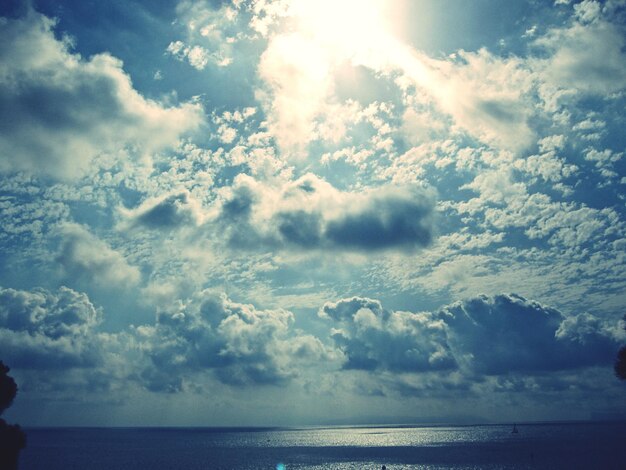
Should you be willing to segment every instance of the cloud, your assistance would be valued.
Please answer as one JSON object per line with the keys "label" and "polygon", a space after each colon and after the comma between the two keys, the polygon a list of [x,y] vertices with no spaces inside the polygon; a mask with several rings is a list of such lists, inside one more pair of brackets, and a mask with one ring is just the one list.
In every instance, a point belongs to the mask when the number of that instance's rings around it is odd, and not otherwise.
{"label": "cloud", "polygon": [[[305,157],[307,145],[317,138],[330,137],[330,132],[324,129],[324,120],[328,121],[333,132],[333,141],[338,142],[346,132],[345,122],[337,122],[337,100],[335,85],[349,69],[364,67],[378,74],[402,73],[429,95],[441,111],[451,115],[458,125],[477,138],[515,150],[528,146],[533,135],[526,122],[529,115],[529,108],[522,98],[529,90],[529,72],[521,67],[519,59],[501,60],[482,50],[477,53],[459,52],[456,62],[448,60],[432,60],[400,42],[383,27],[380,18],[370,18],[368,14],[380,8],[380,2],[369,1],[365,7],[350,3],[339,6],[334,2],[292,2],[292,8],[285,13],[297,24],[297,30],[272,36],[259,64],[259,76],[266,84],[265,89],[258,92],[268,113],[268,129],[275,138],[281,153],[286,156]],[[351,23],[350,27],[338,24],[337,14]],[[367,84],[355,83],[354,88],[365,88]],[[409,110],[408,116],[417,116],[416,110]]]}
{"label": "cloud", "polygon": [[[532,144],[535,134],[529,123],[533,110],[534,76],[524,60],[514,57],[500,58],[484,49],[474,52],[460,51],[445,60],[432,59],[399,40],[386,24],[386,4],[376,0],[365,2],[318,2],[290,1],[291,8],[284,13],[294,24],[295,31],[273,35],[261,59],[258,76],[268,84],[269,93],[264,95],[270,118],[269,127],[283,153],[303,152],[305,145],[315,138],[315,119],[334,113],[332,103],[337,101],[333,84],[350,68],[364,67],[382,75],[399,74],[418,87],[418,94],[425,92],[439,111],[451,116],[456,125],[483,142],[513,151],[522,151]],[[437,119],[431,117],[419,119],[420,113],[409,107],[408,118],[427,130]],[[364,83],[356,83],[354,87],[365,87]]]}
{"label": "cloud", "polygon": [[221,67],[227,66],[231,63],[232,59],[226,57],[222,57],[219,53],[211,53],[206,49],[201,46],[189,46],[179,40],[170,43],[165,51],[180,60],[180,61],[187,60],[191,66],[200,71],[204,69],[211,62],[212,62]]}
{"label": "cloud", "polygon": [[584,0],[580,3],[574,5],[575,14],[581,23],[593,22],[597,20],[601,17],[601,6],[599,2],[592,0]]}
{"label": "cloud", "polygon": [[79,293],[62,286],[56,293],[43,289],[34,289],[30,291],[0,288],[0,355],[15,368],[30,369],[63,369],[75,367],[94,367],[102,361],[101,345],[93,330],[101,322],[102,313],[94,307],[85,294]]}
{"label": "cloud", "polygon": [[490,375],[505,374],[509,372],[536,372],[569,369],[611,363],[616,343],[612,331],[601,322],[584,312],[569,317],[557,310],[513,294],[490,296],[481,296],[444,307],[436,316],[446,323],[448,334],[448,343],[458,362],[475,371]]}
{"label": "cloud", "polygon": [[57,255],[57,260],[65,271],[65,275],[76,281],[86,279],[105,288],[112,286],[125,287],[136,285],[140,279],[140,273],[137,267],[129,265],[124,256],[110,247],[91,233],[83,226],[71,223],[67,223],[60,226],[57,233],[60,238],[60,246]]}
{"label": "cloud", "polygon": [[525,172],[534,177],[539,177],[546,181],[557,183],[575,174],[579,170],[576,165],[566,163],[565,159],[558,156],[558,151],[562,149],[566,138],[562,135],[554,135],[540,139],[538,143],[541,153],[537,155],[532,155],[524,159],[519,159],[514,162],[513,166],[517,169]]}
{"label": "cloud", "polygon": [[[282,157],[300,159],[307,157],[307,146],[314,140],[337,143],[345,136],[347,124],[353,124],[354,114],[344,116],[342,110],[348,102],[340,103],[335,88],[345,77],[345,72],[351,68],[355,71],[362,66],[378,71],[389,62],[387,55],[397,46],[385,26],[389,6],[379,0],[368,0],[335,2],[327,0],[312,1],[304,0],[290,0],[283,2],[258,2],[253,9],[254,13],[250,26],[270,38],[261,57],[257,74],[266,85],[257,92],[268,115],[268,131],[273,134]],[[357,93],[365,89],[361,83],[350,85],[360,90],[350,90]]]}
{"label": "cloud", "polygon": [[123,70],[121,61],[106,53],[98,54],[86,59],[71,51],[71,41],[67,38],[56,40],[53,30],[55,21],[32,11],[20,19],[1,18],[0,58],[3,64],[0,79],[0,171],[26,170],[32,173],[48,175],[58,178],[73,178],[86,173],[93,158],[101,153],[115,152],[125,147],[137,147],[142,155],[175,144],[182,133],[195,129],[202,121],[199,106],[190,104],[167,108],[155,101],[143,98],[133,87],[130,78]]}
{"label": "cloud", "polygon": [[[534,112],[531,96],[534,85],[534,76],[522,60],[515,57],[503,58],[495,56],[485,49],[481,49],[476,52],[459,51],[451,60],[434,60],[416,55],[411,56],[413,61],[421,62],[428,72],[411,76],[430,93],[441,110],[451,116],[456,124],[473,136],[484,142],[503,149],[520,152],[533,143],[535,135],[528,122]],[[411,74],[415,68],[407,63],[403,65],[406,74]]]}
{"label": "cloud", "polygon": [[267,126],[275,138],[278,146],[284,154],[299,157],[305,156],[304,151],[314,132],[314,120],[322,111],[332,91],[332,84],[328,59],[323,50],[314,42],[299,34],[295,33],[274,36],[270,41],[267,49],[261,57],[259,65],[259,75],[267,84],[270,94],[259,93],[268,108],[269,121]]}
{"label": "cloud", "polygon": [[331,336],[337,347],[341,348],[347,359],[345,369],[384,370],[395,372],[422,372],[454,368],[456,363],[446,343],[444,323],[428,314],[416,314],[408,312],[391,312],[384,310],[379,302],[371,299],[355,297],[324,305],[319,313],[324,317],[332,319],[335,323]]}
{"label": "cloud", "polygon": [[234,185],[225,192],[217,223],[224,225],[231,245],[237,247],[276,246],[313,249],[381,250],[394,248],[411,249],[427,246],[434,236],[433,198],[425,191],[413,186],[386,186],[357,193],[338,190],[315,175],[307,174],[295,181],[286,183],[279,189],[257,181],[247,175],[239,175],[235,180]]}
{"label": "cloud", "polygon": [[142,226],[149,229],[164,230],[170,230],[189,225],[193,226],[199,224],[203,217],[201,204],[193,198],[187,190],[180,190],[155,198],[146,199],[140,206],[132,210],[122,209],[122,213],[125,218],[125,223],[132,227]]}
{"label": "cloud", "polygon": [[586,313],[567,316],[557,310],[513,294],[503,294],[494,296],[481,296],[447,305],[438,311],[416,313],[384,310],[379,301],[356,297],[325,304],[320,311],[321,316],[333,322],[332,338],[335,344],[346,356],[345,368],[375,371],[407,372],[459,371],[469,377],[480,375],[532,374],[610,364],[617,349],[616,328],[611,328],[596,318]]}
{"label": "cloud", "polygon": [[188,374],[205,370],[212,370],[220,381],[237,386],[253,384],[281,384],[299,375],[297,365],[320,361],[330,357],[324,346],[317,338],[292,331],[293,314],[285,310],[260,310],[251,305],[233,302],[224,295],[218,296],[208,291],[204,291],[185,302],[179,302],[170,309],[159,311],[155,327],[138,327],[139,338],[146,346],[146,351],[153,364],[140,375],[149,390],[175,392],[183,387],[182,377]]}
{"label": "cloud", "polygon": [[[531,42],[534,47],[529,57],[500,56],[482,48],[475,52],[460,50],[444,59],[434,59],[402,42],[383,26],[382,15],[369,15],[380,8],[380,2],[368,1],[366,7],[348,2],[340,7],[334,2],[287,2],[290,7],[281,14],[292,22],[290,32],[271,35],[259,67],[259,76],[267,84],[266,91],[260,93],[269,117],[268,126],[283,154],[305,155],[306,145],[321,134],[316,124],[336,108],[335,81],[347,68],[362,66],[381,75],[403,74],[395,83],[412,83],[418,90],[410,92],[423,106],[427,98],[437,111],[451,117],[455,126],[452,131],[461,129],[474,138],[491,146],[521,154],[536,142],[543,111],[554,111],[554,103],[576,95],[576,91],[606,95],[623,89],[625,85],[624,35],[622,25],[610,22],[614,6],[586,0],[575,5],[571,23],[568,27],[554,28]],[[425,138],[433,129],[429,128],[441,115],[429,116],[417,108],[407,107],[407,129],[416,128]],[[544,101],[544,110],[539,106],[538,98]]]}
{"label": "cloud", "polygon": [[241,39],[239,10],[240,6],[227,2],[212,2],[183,0],[176,5],[177,22],[185,26],[187,35],[186,42],[178,40],[169,43],[166,52],[180,61],[186,61],[197,70],[201,71],[211,64],[220,67],[229,66],[233,61],[233,53],[237,42]]}
{"label": "cloud", "polygon": [[[595,10],[584,7],[597,2],[584,2],[576,5],[578,14],[584,19],[593,14],[595,19],[590,24],[575,22],[569,27],[552,29],[544,36],[536,40],[534,44],[549,54],[547,59],[533,60],[533,67],[539,74],[548,87],[544,89],[543,94],[555,94],[554,90],[572,90],[588,94],[606,95],[622,90],[626,87],[626,56],[623,51],[626,44],[622,27],[596,16]],[[546,101],[551,99],[546,95]]]}
{"label": "cloud", "polygon": [[94,306],[86,294],[62,286],[55,290],[36,288],[25,290],[0,288],[0,357],[10,363],[20,378],[20,387],[31,399],[49,401],[61,400],[82,401],[94,393],[107,395],[95,395],[99,404],[108,401],[119,402],[128,388],[130,378],[135,377],[135,372],[146,360],[137,346],[136,338],[124,331],[113,333],[103,332],[99,330],[104,317],[102,308]]}

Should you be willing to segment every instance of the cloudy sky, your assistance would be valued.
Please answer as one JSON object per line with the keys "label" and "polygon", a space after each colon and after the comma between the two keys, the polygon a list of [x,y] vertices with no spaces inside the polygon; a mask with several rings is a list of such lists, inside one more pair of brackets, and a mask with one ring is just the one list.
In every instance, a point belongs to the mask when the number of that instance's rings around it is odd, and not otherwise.
{"label": "cloudy sky", "polygon": [[626,1],[583,0],[474,0],[206,0],[156,1],[12,0],[0,6],[0,358],[12,368],[21,389],[7,419],[29,425],[274,425],[431,420],[481,421],[586,419],[624,410],[626,391],[611,372],[616,352],[626,341],[623,320],[626,302]]}

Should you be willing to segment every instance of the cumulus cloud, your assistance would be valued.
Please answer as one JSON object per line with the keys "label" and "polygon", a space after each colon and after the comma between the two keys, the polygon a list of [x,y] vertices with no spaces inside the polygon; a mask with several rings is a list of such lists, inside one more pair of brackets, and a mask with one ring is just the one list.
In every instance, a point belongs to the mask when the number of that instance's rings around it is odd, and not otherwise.
{"label": "cumulus cloud", "polygon": [[[513,151],[522,151],[533,142],[535,135],[528,122],[533,113],[533,103],[530,97],[534,86],[534,76],[522,60],[514,57],[505,59],[495,56],[483,48],[476,52],[459,51],[452,60],[433,60],[416,56],[413,60],[419,60],[430,69],[426,80],[423,73],[412,76],[421,85],[430,92],[441,110],[453,117],[456,124],[473,136],[482,141],[497,147]],[[405,73],[412,73],[414,68],[405,63]]]}
{"label": "cumulus cloud", "polygon": [[123,331],[114,333],[102,332],[100,327],[104,317],[103,310],[92,303],[86,294],[62,286],[55,290],[40,288],[21,290],[9,288],[0,288],[0,356],[12,365],[20,375],[20,383],[26,393],[36,397],[39,392],[47,400],[58,398],[82,401],[90,393],[107,393],[106,397],[98,396],[98,401],[120,401],[134,373],[145,360],[133,336]]}
{"label": "cumulus cloud", "polygon": [[494,376],[519,373],[530,374],[610,364],[617,348],[616,331],[594,317],[586,313],[567,316],[557,310],[513,294],[504,294],[491,297],[485,295],[447,305],[438,311],[417,313],[385,310],[377,300],[355,297],[325,304],[320,311],[321,316],[333,321],[332,339],[346,356],[345,368],[398,372],[428,372],[446,370],[457,370],[469,376],[477,374]]}
{"label": "cumulus cloud", "polygon": [[610,363],[616,344],[613,331],[599,321],[590,321],[591,316],[585,312],[568,316],[557,310],[513,294],[492,296],[481,296],[444,307],[436,316],[446,323],[448,334],[448,343],[459,363],[476,371],[491,375],[504,374],[508,372],[538,372],[582,367]]}
{"label": "cumulus cloud", "polygon": [[332,331],[331,336],[336,345],[343,351],[347,359],[345,369],[384,370],[395,372],[421,372],[454,368],[457,364],[446,342],[446,335],[444,322],[426,313],[418,314],[407,312],[392,312],[385,310],[379,302],[371,299],[354,297],[333,303],[326,303],[320,311],[321,315],[334,321],[335,326]]}
{"label": "cumulus cloud", "polygon": [[71,51],[71,41],[67,38],[56,40],[53,30],[56,22],[31,10],[24,18],[12,19],[0,18],[0,60],[3,64],[0,77],[0,171],[26,170],[33,173],[49,175],[59,178],[68,178],[84,175],[94,157],[104,152],[114,152],[126,147],[136,147],[145,154],[175,144],[181,134],[197,127],[202,121],[199,105],[185,104],[178,107],[164,107],[156,101],[145,99],[133,87],[129,76],[123,71],[121,61],[104,52],[86,60]]}
{"label": "cumulus cloud", "polygon": [[361,250],[378,250],[392,248],[412,249],[428,245],[434,237],[433,198],[424,191],[413,186],[386,186],[357,193],[338,190],[325,181],[312,174],[307,174],[295,181],[286,183],[280,188],[275,188],[240,174],[236,179],[234,185],[225,192],[219,215],[218,222],[224,225],[232,246],[252,248],[260,245],[289,247]]}
{"label": "cumulus cloud", "polygon": [[212,370],[220,381],[233,385],[262,384],[280,384],[299,374],[296,365],[317,362],[329,357],[329,352],[317,338],[292,331],[293,314],[285,310],[260,310],[251,305],[236,303],[224,296],[218,296],[208,291],[203,291],[188,301],[176,303],[171,309],[159,311],[156,326],[137,328],[140,337],[153,364],[140,375],[149,390],[174,392],[180,390],[183,383],[182,378],[185,373]]}
{"label": "cumulus cloud", "polygon": [[0,289],[0,355],[14,367],[28,369],[63,369],[75,367],[94,367],[102,360],[101,344],[94,335],[94,328],[100,323],[102,314],[93,305],[85,294],[79,293],[62,286],[56,293],[43,289],[34,289],[29,291],[10,289]]}
{"label": "cumulus cloud", "polygon": [[125,219],[125,224],[131,227],[135,227],[139,226],[151,229],[164,230],[169,230],[174,229],[188,225],[196,225],[200,223],[203,217],[201,204],[193,198],[187,190],[176,191],[156,198],[151,198],[146,200],[139,206],[132,210],[122,209],[122,213]]}
{"label": "cumulus cloud", "polygon": [[[550,54],[548,58],[534,61],[533,66],[547,86],[544,90],[544,94],[558,95],[554,90],[571,90],[588,94],[606,95],[624,89],[626,85],[626,56],[623,51],[626,44],[622,27],[598,17],[597,2],[586,2],[577,5],[577,13],[582,22],[575,22],[569,27],[550,30],[546,35],[536,40],[534,44]],[[585,23],[594,19],[589,25]]]}
{"label": "cumulus cloud", "polygon": [[77,224],[67,223],[60,226],[58,230],[58,235],[60,239],[60,246],[57,255],[57,260],[65,271],[65,275],[75,280],[86,279],[106,288],[111,285],[124,287],[137,284],[140,279],[140,273],[137,267],[129,265],[124,256],[88,231],[85,227]]}

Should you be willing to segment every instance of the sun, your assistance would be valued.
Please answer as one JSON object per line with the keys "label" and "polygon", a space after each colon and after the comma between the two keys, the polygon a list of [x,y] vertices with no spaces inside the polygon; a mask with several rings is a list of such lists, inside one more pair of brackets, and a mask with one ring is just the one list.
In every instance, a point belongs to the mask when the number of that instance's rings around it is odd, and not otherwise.
{"label": "sun", "polygon": [[288,16],[292,20],[290,29],[298,38],[302,38],[320,53],[302,60],[314,60],[321,57],[331,67],[348,62],[355,66],[364,66],[376,72],[400,71],[419,85],[429,88],[437,88],[437,93],[443,93],[431,69],[414,49],[402,39],[406,25],[406,19],[403,15],[407,7],[407,0],[292,0]]}
{"label": "sun", "polygon": [[344,56],[354,56],[365,50],[379,48],[391,37],[395,27],[392,12],[397,1],[373,0],[295,0],[292,4],[291,16],[295,19],[295,27],[299,33],[309,36],[322,45]]}

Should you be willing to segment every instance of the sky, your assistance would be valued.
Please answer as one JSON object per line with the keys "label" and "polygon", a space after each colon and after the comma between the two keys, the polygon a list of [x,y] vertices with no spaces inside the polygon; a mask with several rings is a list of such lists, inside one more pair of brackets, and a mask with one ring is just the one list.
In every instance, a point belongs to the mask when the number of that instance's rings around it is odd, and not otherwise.
{"label": "sky", "polygon": [[626,390],[611,370],[619,347],[625,344],[626,266],[626,0],[473,0],[205,0],[157,1],[11,0],[0,5],[0,359],[10,366],[20,389],[7,420],[29,426],[260,426],[317,424],[578,420],[625,415]]}

